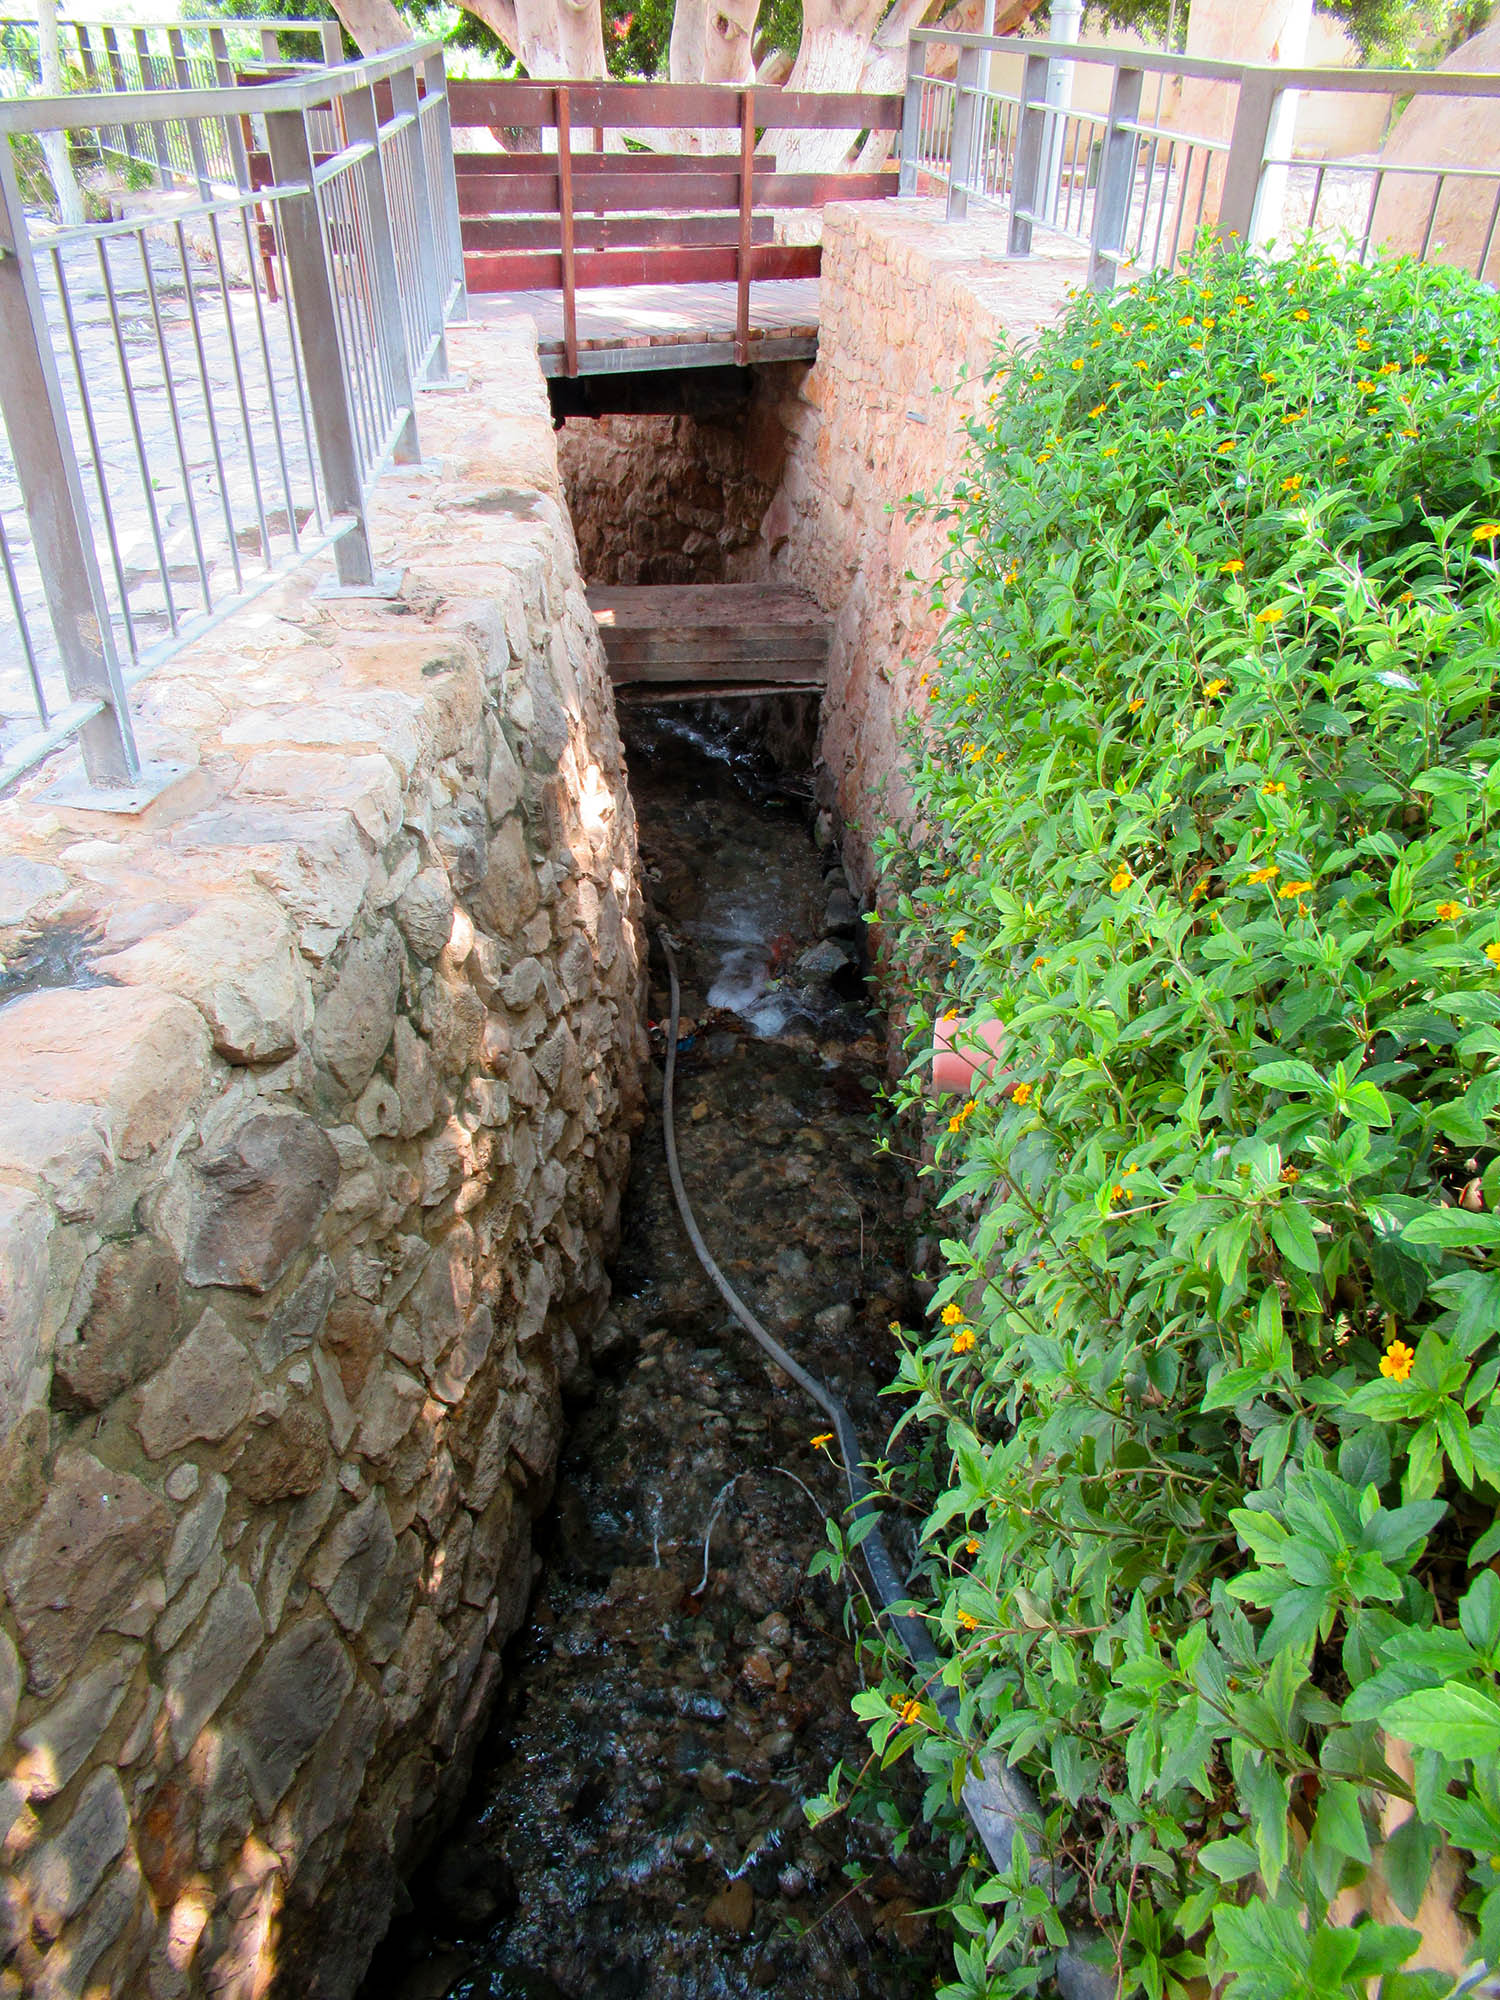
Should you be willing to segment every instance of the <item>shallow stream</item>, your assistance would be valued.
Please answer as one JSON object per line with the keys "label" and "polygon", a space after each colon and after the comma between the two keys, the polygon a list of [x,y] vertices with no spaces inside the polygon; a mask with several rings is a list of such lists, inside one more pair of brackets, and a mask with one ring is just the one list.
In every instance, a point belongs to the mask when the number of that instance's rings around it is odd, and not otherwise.
{"label": "shallow stream", "polygon": [[[804,2000],[812,1992],[861,2000],[910,2000],[931,1990],[946,1951],[923,1910],[940,1892],[942,1862],[915,1848],[895,1862],[887,1829],[841,1816],[812,1831],[802,1808],[840,1758],[857,1768],[866,1746],[848,1707],[858,1680],[840,1591],[806,1570],[845,1494],[835,1463],[810,1440],[826,1426],[726,1313],[694,1261],[671,1201],[660,1134],[661,1029],[653,1029],[652,1113],[636,1144],[612,1309],[596,1343],[594,1392],[572,1413],[538,1582],[462,1817],[411,1887],[411,1907],[379,1949],[361,2000]],[[755,1311],[846,1403],[873,1450],[894,1414],[877,1392],[893,1371],[886,1323],[906,1311],[904,1188],[873,1152],[869,1112],[883,1047],[863,1004],[856,918],[835,858],[813,845],[808,805],[709,729],[666,711],[633,718],[628,745],[652,922],[665,921],[681,944],[684,993],[676,1109],[684,1174],[708,1243]],[[653,962],[652,1022],[667,1013],[660,957]]]}

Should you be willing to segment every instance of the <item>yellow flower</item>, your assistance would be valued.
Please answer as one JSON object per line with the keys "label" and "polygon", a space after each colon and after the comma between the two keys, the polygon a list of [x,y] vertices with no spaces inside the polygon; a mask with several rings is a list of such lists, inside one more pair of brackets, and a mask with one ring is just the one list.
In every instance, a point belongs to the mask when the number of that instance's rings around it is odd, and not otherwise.
{"label": "yellow flower", "polygon": [[1195,885],[1190,894],[1190,902],[1196,903],[1208,892],[1210,877],[1205,874]]}
{"label": "yellow flower", "polygon": [[964,1318],[963,1310],[955,1303],[951,1302],[943,1307],[941,1314],[941,1321],[946,1327],[961,1324]]}
{"label": "yellow flower", "polygon": [[1274,385],[1279,379],[1278,375],[1273,371],[1262,371],[1260,377],[1263,382],[1269,385]]}
{"label": "yellow flower", "polygon": [[1269,796],[1280,796],[1285,794],[1287,789],[1285,782],[1281,781],[1267,781],[1261,788],[1263,793]]}
{"label": "yellow flower", "polygon": [[1423,365],[1428,361],[1429,357],[1427,353],[1414,353],[1412,357],[1413,365],[1419,366]]}
{"label": "yellow flower", "polygon": [[1111,324],[1112,331],[1118,334],[1125,334],[1127,331],[1126,325],[1118,320],[1113,320]]}
{"label": "yellow flower", "polygon": [[1042,464],[1048,461],[1053,454],[1050,449],[1041,452],[1037,456],[1036,463]]}
{"label": "yellow flower", "polygon": [[1070,365],[1073,372],[1082,372],[1085,366],[1084,360],[1080,357],[1073,360]]}
{"label": "yellow flower", "polygon": [[961,944],[966,940],[967,933],[965,928],[961,928],[952,933],[951,940],[952,944],[957,945]]}
{"label": "yellow flower", "polygon": [[959,1611],[957,1615],[957,1622],[962,1629],[969,1631],[977,1630],[979,1622],[976,1617],[965,1611]]}
{"label": "yellow flower", "polygon": [[955,1114],[951,1116],[948,1122],[948,1131],[952,1134],[958,1133],[962,1128],[963,1121],[960,1115]]}
{"label": "yellow flower", "polygon": [[1033,1086],[1025,1081],[1015,1085],[1012,1092],[1013,1102],[1024,1106],[1033,1094]]}
{"label": "yellow flower", "polygon": [[1044,379],[1044,371],[1039,369],[1032,373],[1030,380],[1034,382],[1040,381]]}
{"label": "yellow flower", "polygon": [[1306,410],[1297,410],[1284,413],[1281,418],[1281,422],[1285,425],[1293,424],[1304,419],[1308,413]]}
{"label": "yellow flower", "polygon": [[978,1554],[981,1549],[981,1542],[976,1538],[970,1537],[965,1544],[965,1552],[972,1555]]}
{"label": "yellow flower", "polygon": [[1106,412],[1107,405],[1102,402],[1092,408],[1088,414],[1090,418],[1097,418]]}
{"label": "yellow flower", "polygon": [[1235,575],[1241,572],[1245,566],[1242,559],[1234,558],[1219,564],[1220,573]]}
{"label": "yellow flower", "polygon": [[976,1344],[976,1337],[972,1329],[967,1327],[959,1327],[952,1333],[951,1344],[953,1353],[961,1355],[970,1352]]}
{"label": "yellow flower", "polygon": [[1118,1201],[1125,1197],[1126,1191],[1123,1185],[1116,1183],[1111,1188],[1111,1199]]}
{"label": "yellow flower", "polygon": [[1223,692],[1227,685],[1227,681],[1221,678],[1215,678],[1207,683],[1204,690],[1205,698],[1211,700],[1216,698]]}
{"label": "yellow flower", "polygon": [[1436,908],[1436,915],[1440,920],[1449,921],[1454,921],[1463,915],[1463,905],[1455,901],[1449,900],[1438,904]]}
{"label": "yellow flower", "polygon": [[1194,320],[1191,315],[1184,315],[1179,317],[1177,323],[1180,327],[1189,328],[1193,326]]}
{"label": "yellow flower", "polygon": [[1131,698],[1127,704],[1128,711],[1133,715],[1139,713],[1144,706],[1144,697],[1137,696]]}
{"label": "yellow flower", "polygon": [[1268,883],[1275,879],[1279,873],[1279,867],[1275,864],[1271,864],[1251,872],[1248,877],[1248,882],[1253,885],[1260,885]]}
{"label": "yellow flower", "polygon": [[1233,304],[1237,307],[1245,307],[1251,303],[1249,296],[1242,294],[1236,294],[1233,300]]}
{"label": "yellow flower", "polygon": [[1288,1165],[1282,1168],[1279,1178],[1282,1183],[1288,1185],[1295,1185],[1301,1178],[1300,1171],[1293,1166]]}
{"label": "yellow flower", "polygon": [[1414,1350],[1398,1339],[1394,1339],[1388,1346],[1380,1364],[1381,1375],[1395,1382],[1405,1382],[1411,1374],[1415,1358]]}
{"label": "yellow flower", "polygon": [[1270,606],[1255,614],[1255,622],[1261,624],[1271,624],[1279,621],[1285,617],[1285,608],[1281,606]]}
{"label": "yellow flower", "polygon": [[1483,542],[1491,544],[1500,536],[1500,522],[1493,521],[1480,524],[1471,531],[1471,539],[1476,542]]}
{"label": "yellow flower", "polygon": [[1376,393],[1376,385],[1367,379],[1362,379],[1358,382],[1357,386],[1361,393],[1368,394],[1372,394]]}
{"label": "yellow flower", "polygon": [[1039,956],[1033,959],[1032,966],[1033,971],[1038,971],[1044,967],[1050,960],[1045,956]]}
{"label": "yellow flower", "polygon": [[1122,864],[1111,879],[1110,886],[1112,891],[1117,894],[1122,893],[1128,886],[1133,878],[1128,865]]}
{"label": "yellow flower", "polygon": [[1378,372],[1381,376],[1395,374],[1400,372],[1400,364],[1393,362],[1387,362],[1379,368]]}
{"label": "yellow flower", "polygon": [[1278,898],[1285,900],[1291,900],[1305,893],[1314,885],[1309,881],[1287,881],[1277,890]]}
{"label": "yellow flower", "polygon": [[1119,447],[1113,445],[1102,448],[1101,452],[1101,456],[1108,457],[1117,455]]}
{"label": "yellow flower", "polygon": [[916,1699],[908,1699],[898,1707],[899,1720],[903,1726],[911,1726],[921,1719],[921,1704]]}
{"label": "yellow flower", "polygon": [[1216,448],[1217,455],[1224,455],[1230,452],[1234,449],[1234,440],[1228,440],[1220,443]]}
{"label": "yellow flower", "polygon": [[1311,316],[1308,310],[1304,308],[1298,308],[1293,312],[1292,317],[1294,321],[1303,322],[1309,321]]}
{"label": "yellow flower", "polygon": [[1205,343],[1199,338],[1188,343],[1190,350],[1200,352],[1204,352]]}
{"label": "yellow flower", "polygon": [[1500,943],[1492,942],[1484,947],[1486,957],[1493,963],[1500,965]]}
{"label": "yellow flower", "polygon": [[809,1440],[813,1449],[824,1449],[833,1442],[834,1433],[829,1432],[815,1435]]}
{"label": "yellow flower", "polygon": [[1293,475],[1281,480],[1281,490],[1294,494],[1300,491],[1302,480],[1302,475]]}

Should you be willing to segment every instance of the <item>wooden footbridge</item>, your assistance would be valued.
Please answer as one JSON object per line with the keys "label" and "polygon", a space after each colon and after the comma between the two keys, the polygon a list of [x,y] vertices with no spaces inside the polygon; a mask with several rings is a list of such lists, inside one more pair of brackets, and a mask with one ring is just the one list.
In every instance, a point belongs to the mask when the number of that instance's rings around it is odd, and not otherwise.
{"label": "wooden footbridge", "polygon": [[903,96],[637,83],[452,81],[448,93],[452,126],[463,135],[455,160],[466,282],[477,313],[527,311],[538,321],[544,372],[564,376],[809,358],[816,351],[818,243],[798,240],[828,202],[887,198],[899,192],[897,165],[838,172],[784,171],[775,148],[783,135],[836,131],[874,144],[901,131]]}
{"label": "wooden footbridge", "polygon": [[593,587],[587,597],[598,624],[617,698],[656,701],[821,690],[825,684],[831,625],[813,598],[796,589],[749,583],[745,585]]}

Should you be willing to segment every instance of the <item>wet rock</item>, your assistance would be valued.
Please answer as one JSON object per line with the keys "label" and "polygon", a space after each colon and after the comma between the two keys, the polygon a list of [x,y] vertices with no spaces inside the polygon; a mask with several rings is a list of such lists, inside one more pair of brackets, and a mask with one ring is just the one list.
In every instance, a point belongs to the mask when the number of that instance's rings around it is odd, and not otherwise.
{"label": "wet rock", "polygon": [[856,937],[861,927],[861,918],[858,906],[846,887],[838,884],[832,888],[825,906],[823,919],[824,929],[834,937]]}
{"label": "wet rock", "polygon": [[298,1112],[256,1113],[245,1119],[225,1144],[196,1162],[201,1184],[195,1196],[185,1264],[188,1282],[264,1292],[274,1285],[308,1241],[329,1204],[339,1179],[338,1154],[326,1134],[312,1119]]}
{"label": "wet rock", "polygon": [[514,1906],[516,1899],[515,1879],[506,1861],[481,1844],[458,1841],[445,1847],[434,1862],[430,1882],[436,1903],[461,1936],[486,1931],[501,1912]]}
{"label": "wet rock", "polygon": [[719,1764],[709,1760],[702,1763],[697,1773],[697,1785],[704,1798],[715,1804],[724,1805],[731,1803],[734,1797],[734,1785]]}
{"label": "wet rock", "polygon": [[132,1475],[107,1468],[86,1452],[66,1448],[58,1457],[42,1512],[4,1555],[4,1578],[22,1638],[31,1686],[46,1695],[78,1665],[98,1631],[129,1608],[141,1584],[163,1555],[171,1532],[171,1518],[164,1504]]}
{"label": "wet rock", "polygon": [[718,1931],[743,1937],[749,1934],[753,1918],[754,1904],[754,1892],[748,1880],[740,1879],[729,1884],[710,1901],[704,1914],[708,1924]]}

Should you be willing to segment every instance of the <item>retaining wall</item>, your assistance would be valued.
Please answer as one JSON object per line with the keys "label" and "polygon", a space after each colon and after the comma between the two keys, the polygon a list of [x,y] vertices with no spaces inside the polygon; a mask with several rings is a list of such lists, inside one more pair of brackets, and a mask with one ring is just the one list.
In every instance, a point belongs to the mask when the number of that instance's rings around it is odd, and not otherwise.
{"label": "retaining wall", "polygon": [[248,608],[145,685],[138,701],[145,748],[193,767],[140,819],[82,815],[51,801],[40,778],[0,808],[0,1393],[0,1995],[347,1996],[386,1922],[398,1870],[457,1791],[532,1579],[531,1525],[550,1494],[562,1399],[602,1307],[644,1051],[634,825],[603,660],[581,590],[543,388],[529,338],[488,327],[451,336],[469,391],[420,400],[428,467],[390,473],[373,510],[378,560],[408,565],[399,602],[318,602],[307,574]]}

